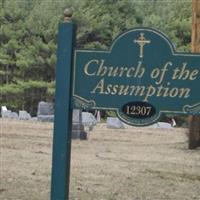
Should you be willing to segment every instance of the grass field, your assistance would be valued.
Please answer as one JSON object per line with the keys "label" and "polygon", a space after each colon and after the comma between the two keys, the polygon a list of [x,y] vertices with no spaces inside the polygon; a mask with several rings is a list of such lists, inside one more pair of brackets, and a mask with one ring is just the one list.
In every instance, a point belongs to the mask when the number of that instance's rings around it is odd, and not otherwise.
{"label": "grass field", "polygon": [[[89,135],[88,141],[73,140],[72,145],[71,179],[70,200],[200,200],[200,149],[192,150],[187,150],[187,142],[186,129],[177,128],[171,129],[138,128],[130,127],[119,130],[107,129],[105,124],[99,124],[95,128]],[[0,200],[48,200],[50,195],[51,164],[52,148],[52,131],[53,125],[49,123],[30,122],[18,121],[9,121],[0,119]]]}

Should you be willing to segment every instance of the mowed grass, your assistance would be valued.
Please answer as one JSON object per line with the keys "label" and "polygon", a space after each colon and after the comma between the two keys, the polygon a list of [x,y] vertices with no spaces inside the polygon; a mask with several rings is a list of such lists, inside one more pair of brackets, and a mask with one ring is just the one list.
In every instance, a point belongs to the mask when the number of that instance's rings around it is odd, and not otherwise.
{"label": "mowed grass", "polygon": [[[105,124],[98,124],[89,135],[88,140],[83,141],[77,140],[72,141],[71,181],[70,186],[70,200],[200,200],[200,150],[187,150],[187,142],[186,129],[177,128],[173,129],[164,129],[144,128],[128,127],[125,129],[107,129]],[[53,124],[46,123],[19,121],[0,120],[0,200],[46,200],[50,199],[52,144],[53,128]]]}

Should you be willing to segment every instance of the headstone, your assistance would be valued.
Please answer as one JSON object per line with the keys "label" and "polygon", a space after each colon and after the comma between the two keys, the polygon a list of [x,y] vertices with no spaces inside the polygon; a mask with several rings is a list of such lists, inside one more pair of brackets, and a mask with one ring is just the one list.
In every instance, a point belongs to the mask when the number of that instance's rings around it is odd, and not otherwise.
{"label": "headstone", "polygon": [[37,117],[33,117],[30,119],[32,122],[36,122],[38,120]]}
{"label": "headstone", "polygon": [[7,111],[7,107],[5,106],[1,106],[1,115],[3,119],[4,115],[4,111],[5,113]]}
{"label": "headstone", "polygon": [[146,128],[158,128],[158,123],[156,123],[143,127]]}
{"label": "headstone", "polygon": [[17,113],[15,112],[11,112],[11,116],[9,116],[13,119],[19,119],[19,117]]}
{"label": "headstone", "polygon": [[54,111],[53,104],[49,102],[40,101],[42,102],[39,102],[38,107],[37,115],[53,115],[54,113]]}
{"label": "headstone", "polygon": [[101,121],[101,116],[100,111],[97,111],[97,116],[96,117],[97,123],[100,123]]}
{"label": "headstone", "polygon": [[155,123],[151,125],[147,126],[147,128],[158,128],[169,129],[173,128],[171,124],[170,123],[162,122],[158,122],[156,123]]}
{"label": "headstone", "polygon": [[5,106],[1,106],[1,113],[5,111],[7,111],[7,107]]}
{"label": "headstone", "polygon": [[116,129],[124,129],[125,128],[123,122],[118,119],[119,118],[113,117],[107,117],[107,128]]}
{"label": "headstone", "polygon": [[170,123],[162,122],[158,122],[157,125],[158,123],[158,128],[171,129],[172,127]]}
{"label": "headstone", "polygon": [[87,134],[84,130],[84,127],[82,121],[82,115],[81,110],[77,109],[74,109],[73,112],[73,116],[72,121],[73,119],[72,123],[73,121],[72,126],[72,139],[78,139],[76,138],[83,139],[87,139]]}
{"label": "headstone", "polygon": [[83,125],[89,128],[89,130],[92,130],[93,128],[97,123],[97,121],[93,114],[88,112],[82,112],[82,121]]}
{"label": "headstone", "polygon": [[12,111],[10,110],[6,110],[1,112],[2,118],[11,118],[11,115]]}
{"label": "headstone", "polygon": [[76,123],[81,124],[82,120],[81,110],[77,109],[74,109],[73,112],[73,123]]}
{"label": "headstone", "polygon": [[174,118],[171,119],[172,122],[171,123],[172,127],[175,127],[176,126],[176,122]]}
{"label": "headstone", "polygon": [[38,105],[37,116],[38,121],[47,122],[53,122],[54,120],[54,108],[52,103],[48,102],[41,101]]}
{"label": "headstone", "polygon": [[30,120],[31,119],[31,115],[26,111],[22,110],[23,111],[19,111],[19,119],[22,120]]}
{"label": "headstone", "polygon": [[37,118],[38,121],[45,122],[53,122],[54,120],[54,115],[38,115]]}
{"label": "headstone", "polygon": [[1,114],[2,118],[14,119],[18,119],[19,118],[17,113],[15,112],[10,111],[12,110],[8,110],[6,106],[2,106],[1,109]]}

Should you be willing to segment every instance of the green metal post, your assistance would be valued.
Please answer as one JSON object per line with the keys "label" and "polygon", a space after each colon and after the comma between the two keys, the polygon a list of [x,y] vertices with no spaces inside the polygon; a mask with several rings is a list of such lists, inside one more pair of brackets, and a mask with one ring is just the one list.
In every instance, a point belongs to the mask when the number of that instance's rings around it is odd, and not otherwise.
{"label": "green metal post", "polygon": [[68,200],[69,198],[70,169],[71,149],[72,110],[71,104],[72,78],[73,51],[74,39],[75,36],[74,25],[71,21],[67,21],[59,25],[58,40],[57,58],[56,77],[56,91],[55,110],[54,129],[53,148],[52,169],[51,192],[51,200]]}

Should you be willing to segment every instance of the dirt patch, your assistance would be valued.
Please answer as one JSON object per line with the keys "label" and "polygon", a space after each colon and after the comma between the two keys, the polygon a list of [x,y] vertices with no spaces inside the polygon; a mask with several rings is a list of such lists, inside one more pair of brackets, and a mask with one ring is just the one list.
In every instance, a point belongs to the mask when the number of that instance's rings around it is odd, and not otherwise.
{"label": "dirt patch", "polygon": [[[89,135],[88,141],[73,140],[72,145],[71,179],[70,196],[70,200],[193,200],[200,200],[200,150],[188,150],[187,145],[186,129],[175,128],[171,129],[137,128],[131,127],[119,130],[107,129],[105,124],[99,124]],[[30,122],[18,121],[8,121],[0,119],[0,200],[46,200],[50,199],[50,191],[52,144],[53,125],[49,123]]]}

